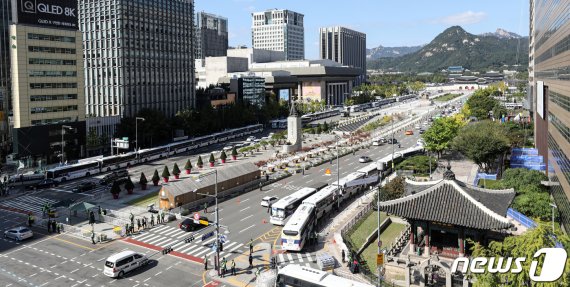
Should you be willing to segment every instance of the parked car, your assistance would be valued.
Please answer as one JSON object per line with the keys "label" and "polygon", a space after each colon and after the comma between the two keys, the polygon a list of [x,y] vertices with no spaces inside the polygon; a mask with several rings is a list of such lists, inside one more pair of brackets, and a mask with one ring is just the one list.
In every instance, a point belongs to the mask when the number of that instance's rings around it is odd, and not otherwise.
{"label": "parked car", "polygon": [[252,142],[257,138],[254,136],[249,136],[246,140],[246,142]]}
{"label": "parked car", "polygon": [[405,135],[413,135],[413,133],[414,135],[413,130],[406,130],[405,133]]}
{"label": "parked car", "polygon": [[127,170],[118,170],[104,176],[99,182],[102,185],[106,185],[111,183],[121,178],[124,178],[129,176],[129,174]]}
{"label": "parked car", "polygon": [[78,185],[74,188],[73,187],[72,192],[76,193],[80,193],[88,191],[93,189],[97,187],[96,183],[89,181],[87,182],[83,182]]}
{"label": "parked car", "polygon": [[17,227],[5,231],[4,234],[4,238],[8,238],[16,240],[16,241],[20,241],[29,238],[33,237],[33,233],[29,228],[25,227]]}
{"label": "parked car", "polygon": [[361,163],[365,163],[370,162],[373,160],[370,157],[366,156],[362,156],[359,158],[359,162]]}
{"label": "parked car", "polygon": [[275,196],[267,196],[263,198],[261,202],[261,206],[266,207],[268,207],[278,200],[279,198]]}
{"label": "parked car", "polygon": [[54,179],[45,179],[40,182],[30,185],[29,185],[25,188],[35,190],[37,189],[50,188],[58,186],[59,183],[58,182],[53,180]]}
{"label": "parked car", "polygon": [[[179,224],[179,228],[184,231],[188,232],[189,231],[193,231],[198,230],[206,226],[199,223],[195,223],[193,219],[188,218],[184,220]],[[209,220],[205,217],[200,217],[200,220],[208,221]]]}
{"label": "parked car", "polygon": [[233,148],[233,146],[229,145],[231,146],[227,146],[223,148],[223,151],[231,151]]}
{"label": "parked car", "polygon": [[425,132],[425,130],[424,129],[420,129],[419,132],[419,134],[424,134]]}

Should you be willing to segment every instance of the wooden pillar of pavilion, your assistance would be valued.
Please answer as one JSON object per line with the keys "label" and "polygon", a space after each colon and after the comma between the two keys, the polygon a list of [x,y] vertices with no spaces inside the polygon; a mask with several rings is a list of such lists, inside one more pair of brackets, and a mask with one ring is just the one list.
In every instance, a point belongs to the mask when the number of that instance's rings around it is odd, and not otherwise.
{"label": "wooden pillar of pavilion", "polygon": [[415,246],[416,248],[415,239],[417,231],[417,226],[415,225],[415,221],[411,221],[411,225],[410,240],[410,247],[409,254],[411,254],[415,253]]}
{"label": "wooden pillar of pavilion", "polygon": [[425,239],[424,256],[425,257],[429,257],[430,255],[430,237],[429,239],[430,234],[430,230],[429,221],[426,221],[426,228],[424,237]]}
{"label": "wooden pillar of pavilion", "polygon": [[465,237],[464,228],[460,228],[459,231],[459,239],[458,237],[459,245],[459,256],[461,257],[465,256]]}

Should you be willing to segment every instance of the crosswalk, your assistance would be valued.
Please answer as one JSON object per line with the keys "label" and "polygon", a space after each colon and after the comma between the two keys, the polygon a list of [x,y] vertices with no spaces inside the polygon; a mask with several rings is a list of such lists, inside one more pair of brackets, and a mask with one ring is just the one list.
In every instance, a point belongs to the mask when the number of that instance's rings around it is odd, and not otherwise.
{"label": "crosswalk", "polygon": [[109,190],[109,186],[101,185],[99,183],[99,179],[97,178],[86,178],[88,179],[83,179],[76,181],[74,181],[71,183],[63,185],[63,184],[56,187],[49,189],[55,191],[62,192],[73,193],[73,189],[82,183],[91,181],[96,183],[97,185],[96,187],[90,190],[83,193],[81,194],[95,194],[101,192]]}
{"label": "crosswalk", "polygon": [[283,267],[289,264],[295,264],[302,265],[313,268],[318,268],[317,264],[316,262],[317,258],[315,253],[292,253],[289,252],[285,253],[281,253],[277,255],[277,260],[279,267]]}
{"label": "crosswalk", "polygon": [[[174,251],[196,257],[198,258],[209,257],[216,252],[211,248],[215,243],[215,235],[202,241],[202,235],[212,230],[193,232],[186,232],[176,227],[164,225],[150,230],[140,235],[132,237],[133,240],[147,244],[163,248],[168,246],[172,247]],[[223,251],[220,252],[220,258],[225,257],[227,259],[241,254],[244,252],[240,248],[244,247],[244,244],[229,240],[223,244]],[[195,240],[189,243],[185,243],[183,240],[191,235],[193,233]]]}
{"label": "crosswalk", "polygon": [[46,203],[53,205],[59,202],[59,201],[51,199],[29,195],[26,195],[0,202],[0,206],[6,208],[11,209],[15,209],[27,212],[42,213],[42,206]]}

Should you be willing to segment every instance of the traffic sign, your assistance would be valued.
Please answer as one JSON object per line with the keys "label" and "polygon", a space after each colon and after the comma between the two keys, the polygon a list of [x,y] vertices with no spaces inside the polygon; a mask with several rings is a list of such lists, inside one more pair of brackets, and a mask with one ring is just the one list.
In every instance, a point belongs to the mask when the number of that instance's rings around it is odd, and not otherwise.
{"label": "traffic sign", "polygon": [[195,225],[196,224],[198,224],[200,219],[200,217],[199,213],[194,213],[193,217]]}
{"label": "traffic sign", "polygon": [[382,242],[380,239],[378,242],[378,247],[381,248],[382,246]]}
{"label": "traffic sign", "polygon": [[205,220],[199,220],[199,224],[201,224],[207,226],[209,225],[209,221]]}
{"label": "traffic sign", "polygon": [[380,266],[384,264],[384,253],[379,253],[381,254],[377,254],[377,266]]}
{"label": "traffic sign", "polygon": [[224,235],[220,235],[220,238],[219,239],[222,244],[227,242],[227,237]]}

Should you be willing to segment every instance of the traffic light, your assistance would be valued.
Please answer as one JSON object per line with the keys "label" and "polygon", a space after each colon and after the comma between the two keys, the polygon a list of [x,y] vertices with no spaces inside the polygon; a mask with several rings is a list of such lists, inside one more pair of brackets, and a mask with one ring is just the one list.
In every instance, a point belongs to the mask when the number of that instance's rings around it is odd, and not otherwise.
{"label": "traffic light", "polygon": [[185,243],[189,243],[193,241],[194,239],[194,235],[190,235],[190,236],[184,239],[184,241]]}
{"label": "traffic light", "polygon": [[170,245],[169,247],[166,247],[161,251],[163,255],[169,254],[169,253],[173,251],[173,249]]}
{"label": "traffic light", "polygon": [[219,242],[218,248],[219,246],[219,251],[222,252],[223,250],[223,243],[221,242]]}

